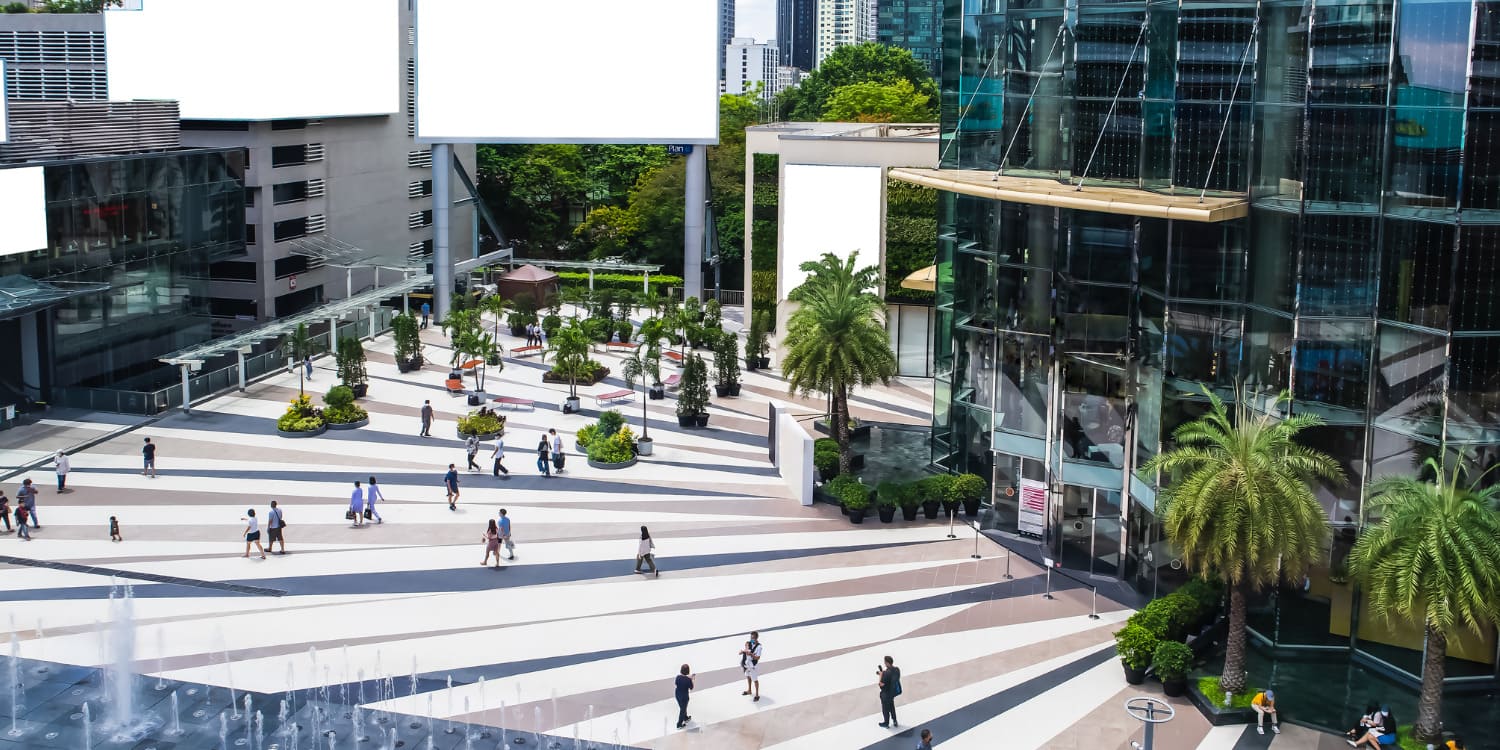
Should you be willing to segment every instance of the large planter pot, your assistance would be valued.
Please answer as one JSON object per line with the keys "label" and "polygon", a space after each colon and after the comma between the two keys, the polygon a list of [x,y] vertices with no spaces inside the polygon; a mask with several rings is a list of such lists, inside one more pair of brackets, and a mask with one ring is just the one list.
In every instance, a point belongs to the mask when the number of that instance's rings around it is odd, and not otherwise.
{"label": "large planter pot", "polygon": [[679,426],[683,428],[692,428],[696,426],[696,417],[693,415],[678,415]]}
{"label": "large planter pot", "polygon": [[716,384],[714,387],[716,395],[721,398],[729,397],[732,395],[731,390],[731,386],[725,385],[720,385]]}
{"label": "large planter pot", "polygon": [[915,505],[911,506],[901,506],[901,511],[904,521],[913,521],[917,520],[920,507]]}
{"label": "large planter pot", "polygon": [[524,325],[517,326],[512,324],[509,328],[511,335],[517,337],[523,337],[526,333],[526,326]]}
{"label": "large planter pot", "polygon": [[487,400],[484,392],[480,391],[472,392],[467,395],[467,404],[470,406],[479,406],[484,404]]}
{"label": "large planter pot", "polygon": [[[580,378],[576,381],[579,386],[591,386],[603,380],[608,376],[610,372],[608,368],[602,368],[597,372],[597,376],[593,378]],[[565,385],[569,383],[568,377],[556,377],[550,370],[542,374],[542,382],[550,384],[561,384]]]}
{"label": "large planter pot", "polygon": [[944,515],[952,515],[958,513],[959,503],[956,501],[946,501],[946,500],[941,503]]}
{"label": "large planter pot", "polygon": [[[503,428],[501,431],[493,433],[489,433],[477,435],[478,440],[482,442],[494,440],[504,434]],[[466,440],[471,436],[465,433],[456,431],[458,439],[467,441]]]}
{"label": "large planter pot", "polygon": [[707,427],[709,420],[709,414],[700,414],[695,416],[695,427],[699,428],[703,428]]}
{"label": "large planter pot", "polygon": [[936,519],[941,505],[937,500],[929,500],[922,503],[921,508],[927,519]]}
{"label": "large planter pot", "polygon": [[881,523],[893,523],[896,511],[896,507],[892,506],[880,506],[878,509],[878,513]]}
{"label": "large planter pot", "polygon": [[962,505],[966,516],[973,518],[978,516],[981,503],[981,499],[976,498],[972,499],[965,499]]}
{"label": "large planter pot", "polygon": [[350,387],[356,398],[365,398],[368,394],[368,383],[358,383]]}
{"label": "large planter pot", "polygon": [[627,461],[616,463],[610,463],[598,462],[590,458],[587,461],[588,465],[594,468],[599,469],[611,470],[628,468],[635,465],[638,459],[633,457]]}
{"label": "large planter pot", "polygon": [[562,409],[563,413],[575,413],[581,411],[581,400],[577,397],[569,397],[564,400],[564,403]]}
{"label": "large planter pot", "polygon": [[[864,424],[852,427],[849,431],[851,441],[868,440],[870,436],[872,427],[868,424]],[[819,433],[832,436],[832,428],[830,424],[827,420],[817,420],[815,423],[815,430]]]}
{"label": "large planter pot", "polygon": [[652,455],[654,448],[654,440],[649,438],[639,438],[636,443],[636,449],[638,456],[648,456]]}
{"label": "large planter pot", "polygon": [[758,364],[759,369],[770,369],[770,357],[760,357]]}
{"label": "large planter pot", "polygon": [[1122,662],[1122,665],[1127,683],[1133,685],[1140,685],[1144,683],[1145,679],[1145,669],[1135,669],[1127,665]]}
{"label": "large planter pot", "polygon": [[648,398],[651,400],[663,400],[665,397],[665,386],[653,386],[648,391]]}
{"label": "large planter pot", "polygon": [[865,513],[865,509],[859,509],[857,510],[851,510],[847,511],[847,515],[852,524],[862,524],[864,519]]}
{"label": "large planter pot", "polygon": [[1171,697],[1180,697],[1185,695],[1187,691],[1187,684],[1186,679],[1181,678],[1172,680],[1163,680],[1163,691],[1166,696]]}
{"label": "large planter pot", "polygon": [[731,397],[738,397],[741,392],[741,383],[732,383],[728,388],[728,395]]}
{"label": "large planter pot", "polygon": [[349,423],[329,423],[325,424],[325,428],[329,430],[351,430],[360,428],[368,425],[369,421],[368,417],[357,421]]}
{"label": "large planter pot", "polygon": [[497,366],[502,364],[502,357],[497,353],[492,353],[486,357],[486,366]]}
{"label": "large planter pot", "polygon": [[327,424],[321,426],[317,429],[312,431],[284,431],[278,428],[277,432],[280,436],[288,438],[306,438],[315,437],[324,433],[327,429]]}
{"label": "large planter pot", "polygon": [[821,482],[828,482],[838,475],[838,470],[836,466],[835,467],[827,470],[819,469],[818,471]]}
{"label": "large planter pot", "polygon": [[423,365],[423,360],[419,357],[407,360],[397,360],[398,371],[403,373],[415,371],[421,369]]}

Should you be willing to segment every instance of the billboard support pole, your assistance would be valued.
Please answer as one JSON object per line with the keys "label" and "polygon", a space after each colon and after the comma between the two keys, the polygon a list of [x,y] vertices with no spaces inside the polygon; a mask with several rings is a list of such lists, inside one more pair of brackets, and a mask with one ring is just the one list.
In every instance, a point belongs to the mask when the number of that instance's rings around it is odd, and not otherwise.
{"label": "billboard support pole", "polygon": [[433,278],[434,282],[433,301],[434,322],[442,323],[449,314],[453,285],[453,261],[450,248],[450,211],[452,203],[451,184],[452,162],[452,144],[435,143],[432,148],[433,218],[434,235]]}
{"label": "billboard support pole", "polygon": [[684,218],[684,297],[703,297],[703,278],[702,269],[704,246],[704,228],[707,175],[706,146],[695,145],[686,156]]}

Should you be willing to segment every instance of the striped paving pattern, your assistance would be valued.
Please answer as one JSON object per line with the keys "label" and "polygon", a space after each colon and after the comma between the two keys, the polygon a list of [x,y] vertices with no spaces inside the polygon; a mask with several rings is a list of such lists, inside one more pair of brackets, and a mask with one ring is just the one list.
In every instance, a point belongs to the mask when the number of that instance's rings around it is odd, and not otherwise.
{"label": "striped paving pattern", "polygon": [[[1115,707],[1128,694],[1112,654],[1111,633],[1129,612],[1102,600],[1100,620],[1089,619],[1089,597],[1074,590],[1043,600],[1041,571],[1017,558],[1007,562],[1004,551],[985,540],[975,561],[971,532],[949,541],[945,521],[854,525],[826,507],[804,508],[789,500],[763,445],[767,400],[811,415],[821,404],[792,397],[771,374],[746,373],[744,396],[714,402],[709,431],[679,430],[670,400],[649,402],[655,455],[622,472],[591,469],[575,452],[561,478],[539,477],[532,450],[543,430],[556,427],[566,442],[595,416],[588,394],[621,386],[615,381],[584,389],[584,415],[560,414],[565,387],[540,384],[541,362],[509,360],[489,392],[535,399],[537,411],[506,412],[509,479],[465,472],[458,511],[448,511],[440,481],[448,463],[466,463],[452,420],[469,408],[442,388],[443,367],[402,375],[393,366],[388,339],[370,345],[370,426],[296,441],[274,435],[274,420],[297,390],[296,375],[279,375],[74,456],[69,494],[53,493],[51,473],[38,473],[40,530],[31,543],[0,537],[0,553],[28,560],[0,567],[4,615],[24,657],[91,667],[110,661],[103,645],[111,583],[133,583],[138,672],[270,694],[340,683],[417,680],[415,693],[372,691],[366,708],[656,748],[909,748],[916,743],[910,727],[931,726],[945,748],[1005,746],[1009,748],[1124,746],[1134,728]],[[866,420],[925,424],[930,408],[919,381],[861,393],[854,413]],[[263,519],[272,498],[286,510],[289,555],[244,559],[238,538],[247,506]],[[880,729],[873,667],[888,654],[904,669],[900,730]],[[513,518],[517,558],[498,569],[481,567],[481,533],[500,506]],[[385,523],[353,529],[343,516],[352,481],[379,476]],[[761,631],[762,701],[746,698],[736,653],[750,630]],[[671,680],[684,662],[698,674],[688,730],[677,732]],[[639,527],[651,526],[663,574],[651,579],[631,573]],[[1207,724],[1184,711],[1160,746],[1192,748],[1207,735]],[[141,477],[139,448],[145,434],[158,444],[158,479]],[[440,416],[431,438],[418,438],[418,408],[428,398]],[[335,379],[325,360],[308,390],[320,395]],[[437,331],[427,331],[429,360],[448,357]],[[119,517],[125,542],[106,538],[110,515]],[[639,431],[640,403],[619,407]],[[596,355],[617,372],[618,358]]]}

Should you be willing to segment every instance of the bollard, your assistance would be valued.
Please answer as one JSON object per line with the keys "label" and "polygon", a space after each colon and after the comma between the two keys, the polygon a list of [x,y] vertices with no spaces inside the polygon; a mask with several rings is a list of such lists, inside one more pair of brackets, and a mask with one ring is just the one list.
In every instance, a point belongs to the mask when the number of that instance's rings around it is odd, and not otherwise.
{"label": "bollard", "polygon": [[1097,613],[1097,588],[1094,588],[1092,592],[1092,599],[1091,612],[1088,619],[1097,620],[1101,618]]}
{"label": "bollard", "polygon": [[1011,554],[1009,549],[1007,548],[1006,552],[1005,563],[1006,564],[1004,578],[1008,580],[1013,580],[1013,576],[1010,571],[1010,562]]}
{"label": "bollard", "polygon": [[1045,590],[1043,596],[1046,599],[1054,599],[1051,593],[1050,585],[1051,567],[1048,565],[1046,572],[1046,577]]}
{"label": "bollard", "polygon": [[955,539],[958,537],[953,533],[954,515],[953,509],[949,511],[950,519],[950,525],[947,536],[948,539]]}

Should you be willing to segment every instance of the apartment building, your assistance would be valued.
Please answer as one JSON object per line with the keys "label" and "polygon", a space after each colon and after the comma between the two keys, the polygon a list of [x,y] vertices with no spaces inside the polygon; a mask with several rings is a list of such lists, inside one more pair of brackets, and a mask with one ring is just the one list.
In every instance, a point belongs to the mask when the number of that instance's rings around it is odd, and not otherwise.
{"label": "apartment building", "polygon": [[745,94],[760,89],[762,99],[768,100],[781,90],[782,78],[779,74],[779,53],[775,42],[759,43],[752,38],[737,37],[732,40],[726,51],[727,69],[724,89],[726,93]]}
{"label": "apartment building", "polygon": [[839,47],[851,44],[876,41],[878,34],[877,0],[817,0],[817,25],[815,45],[815,65],[820,65],[824,59]]}

